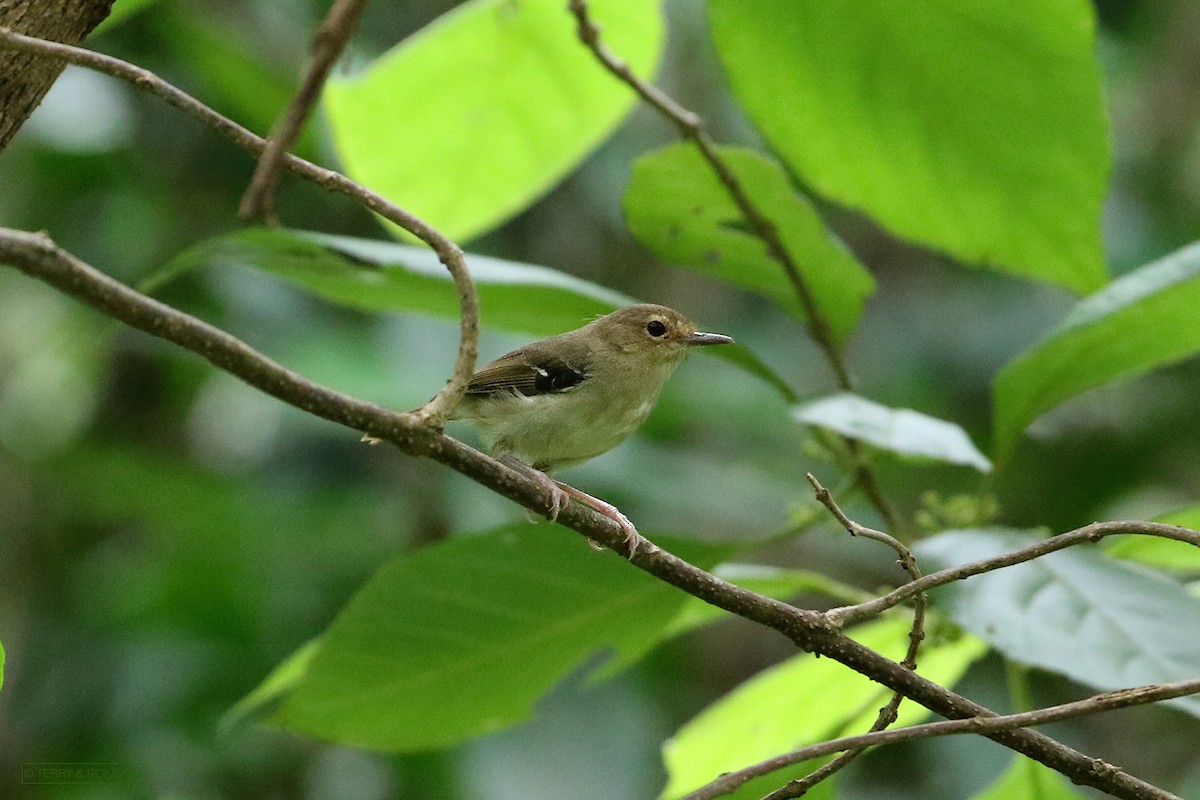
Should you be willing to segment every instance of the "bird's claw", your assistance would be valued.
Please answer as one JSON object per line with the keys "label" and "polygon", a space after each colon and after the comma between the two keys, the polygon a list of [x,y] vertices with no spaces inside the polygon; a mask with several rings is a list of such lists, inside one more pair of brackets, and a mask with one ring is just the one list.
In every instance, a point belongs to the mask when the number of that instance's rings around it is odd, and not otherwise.
{"label": "bird's claw", "polygon": [[551,497],[550,508],[545,517],[551,522],[556,522],[559,514],[569,506],[572,498],[558,486],[551,478],[548,480]]}
{"label": "bird's claw", "polygon": [[632,559],[643,546],[650,546],[649,542],[641,535],[630,521],[619,509],[607,502],[565,484],[555,482],[564,495],[575,499],[612,520],[620,527],[628,548],[627,558]]}
{"label": "bird's claw", "polygon": [[621,528],[629,548],[627,559],[632,560],[638,551],[640,546],[647,541],[640,534],[624,514],[614,508],[615,514],[614,519]]}
{"label": "bird's claw", "polygon": [[[639,551],[654,547],[649,541],[642,537],[630,520],[616,507],[587,493],[553,479],[540,470],[529,466],[506,454],[499,459],[513,468],[532,476],[549,495],[549,508],[544,512],[536,512],[552,522],[556,522],[561,512],[567,508],[573,499],[614,521],[620,528],[628,549],[627,558],[632,559]],[[604,549],[595,541],[589,538],[589,543],[597,550]]]}

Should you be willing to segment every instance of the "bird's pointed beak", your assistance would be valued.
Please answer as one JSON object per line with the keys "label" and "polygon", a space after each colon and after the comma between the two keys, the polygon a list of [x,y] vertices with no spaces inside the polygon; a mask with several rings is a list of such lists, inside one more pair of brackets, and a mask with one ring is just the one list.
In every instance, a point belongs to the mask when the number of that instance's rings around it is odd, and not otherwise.
{"label": "bird's pointed beak", "polygon": [[735,343],[731,337],[720,334],[700,332],[693,332],[684,340],[687,345],[702,346],[728,344]]}

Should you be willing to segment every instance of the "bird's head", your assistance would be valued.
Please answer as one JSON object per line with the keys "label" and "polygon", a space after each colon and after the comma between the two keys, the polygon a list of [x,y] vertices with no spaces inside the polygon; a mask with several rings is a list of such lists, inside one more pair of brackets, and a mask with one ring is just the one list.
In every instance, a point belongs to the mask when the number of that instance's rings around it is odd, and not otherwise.
{"label": "bird's head", "polygon": [[622,308],[596,320],[588,326],[593,334],[610,346],[628,354],[643,354],[648,358],[660,358],[666,361],[673,361],[683,358],[693,347],[733,343],[733,339],[724,335],[698,331],[695,324],[679,312],[661,305],[643,304]]}

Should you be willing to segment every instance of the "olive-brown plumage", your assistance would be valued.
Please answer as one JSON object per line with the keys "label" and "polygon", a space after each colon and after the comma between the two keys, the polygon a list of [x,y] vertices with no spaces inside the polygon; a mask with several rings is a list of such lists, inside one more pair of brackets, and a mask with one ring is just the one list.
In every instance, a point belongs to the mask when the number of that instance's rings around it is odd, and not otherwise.
{"label": "olive-brown plumage", "polygon": [[694,347],[732,342],[727,336],[699,332],[691,321],[678,312],[665,306],[645,304],[620,309],[575,330],[526,345],[489,363],[477,372],[452,417],[472,420],[495,455],[511,455],[542,471],[578,464],[610,450],[630,435],[647,418],[664,384]]}

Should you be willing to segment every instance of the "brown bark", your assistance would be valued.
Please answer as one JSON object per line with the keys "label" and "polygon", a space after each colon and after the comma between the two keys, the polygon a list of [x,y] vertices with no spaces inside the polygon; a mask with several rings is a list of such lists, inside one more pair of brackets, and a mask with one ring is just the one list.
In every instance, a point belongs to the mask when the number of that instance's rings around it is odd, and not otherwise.
{"label": "brown bark", "polygon": [[[0,28],[8,28],[16,32],[65,43],[77,44],[108,15],[114,0],[0,0]],[[63,62],[12,51],[0,51],[0,151],[4,147],[40,102],[63,68]]]}

